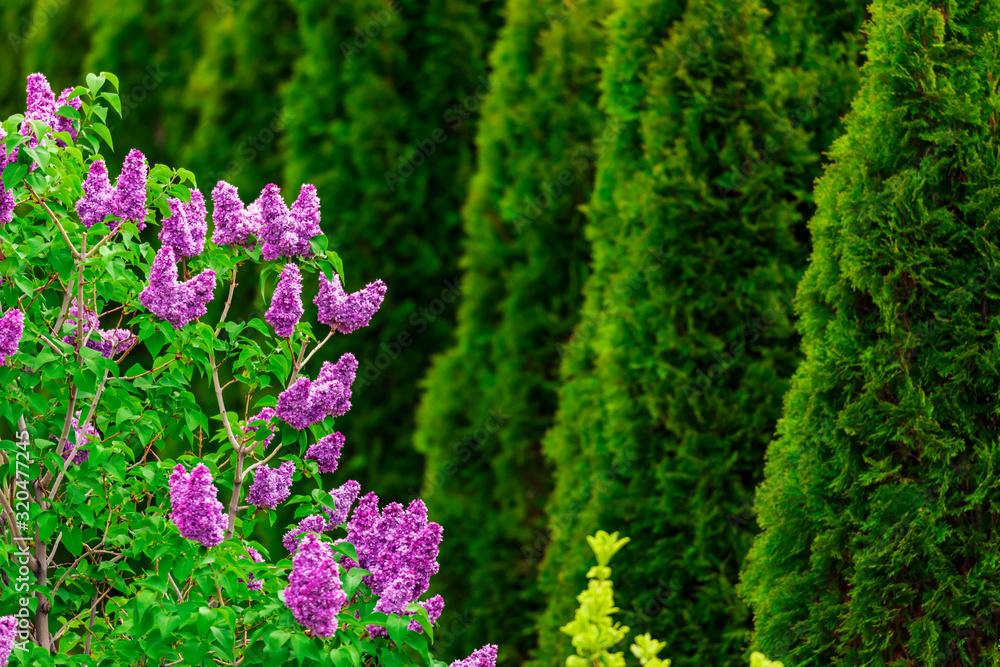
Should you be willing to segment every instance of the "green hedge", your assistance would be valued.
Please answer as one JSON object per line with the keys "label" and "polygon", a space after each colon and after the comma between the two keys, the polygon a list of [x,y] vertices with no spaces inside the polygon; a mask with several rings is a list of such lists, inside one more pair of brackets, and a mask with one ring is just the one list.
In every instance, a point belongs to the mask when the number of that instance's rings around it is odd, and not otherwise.
{"label": "green hedge", "polygon": [[493,94],[485,105],[478,138],[478,167],[463,211],[465,246],[456,339],[446,353],[437,357],[424,384],[426,391],[418,412],[415,446],[428,457],[422,494],[432,515],[447,529],[434,586],[454,608],[462,609],[464,629],[449,654],[460,658],[487,641],[504,641],[500,659],[506,665],[523,664],[534,642],[533,623],[542,603],[534,580],[540,556],[534,549],[544,527],[544,505],[551,477],[538,445],[555,412],[559,357],[555,344],[570,332],[580,304],[589,246],[583,235],[584,216],[578,208],[591,194],[595,157],[603,141],[604,117],[598,106],[599,61],[606,43],[601,23],[612,7],[606,0],[570,4],[557,0],[508,0],[505,23],[491,56]]}
{"label": "green hedge", "polygon": [[847,132],[832,148],[833,165],[816,188],[818,210],[810,225],[816,249],[796,297],[806,358],[794,378],[757,500],[763,531],[751,550],[742,588],[756,616],[755,646],[794,666],[993,665],[999,660],[997,606],[1000,601],[1000,539],[998,535],[998,422],[1000,298],[997,198],[1000,188],[1000,146],[996,138],[997,74],[1000,70],[1000,3],[879,0],[873,3],[863,87],[846,122]]}
{"label": "green hedge", "polygon": [[676,666],[744,664],[751,615],[735,593],[738,571],[753,536],[751,497],[762,472],[764,451],[780,411],[780,401],[799,356],[789,300],[809,253],[803,226],[811,211],[810,186],[819,171],[820,155],[857,80],[855,34],[862,9],[826,13],[830,6],[792,2],[769,17],[760,2],[741,0],[690,0],[678,22],[679,4],[646,0],[621,4],[609,22],[610,44],[603,80],[603,104],[612,123],[621,126],[613,145],[601,156],[587,234],[593,244],[593,264],[580,321],[565,347],[557,423],[545,439],[545,451],[555,468],[556,487],[548,507],[551,538],[540,575],[548,606],[540,621],[540,647],[533,665],[560,666],[573,649],[557,628],[571,617],[590,559],[578,545],[597,528],[627,526],[635,546],[619,565],[616,583],[627,604],[622,621],[636,633],[648,632],[666,642]]}

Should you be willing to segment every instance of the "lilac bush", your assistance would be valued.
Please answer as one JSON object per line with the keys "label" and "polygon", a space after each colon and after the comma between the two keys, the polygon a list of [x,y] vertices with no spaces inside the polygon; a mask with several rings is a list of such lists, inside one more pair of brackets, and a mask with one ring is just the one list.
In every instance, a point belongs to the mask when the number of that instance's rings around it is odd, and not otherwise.
{"label": "lilac bush", "polygon": [[[333,423],[349,413],[358,362],[350,352],[333,361],[319,354],[333,335],[353,333],[375,317],[387,290],[379,280],[351,294],[344,290],[342,260],[325,246],[318,191],[306,183],[290,207],[275,184],[264,185],[258,199],[245,206],[235,187],[223,182],[210,184],[211,211],[191,171],[150,163],[140,151],[130,149],[113,184],[103,150],[114,150],[106,116],[121,112],[117,78],[105,72],[56,96],[43,74],[28,77],[26,110],[0,123],[0,379],[6,389],[0,419],[16,436],[0,441],[4,472],[0,479],[0,592],[0,665],[273,665],[440,665],[429,652],[444,599],[426,596],[443,534],[420,501],[383,507],[354,480],[334,480],[345,441]],[[263,285],[268,314],[243,321],[232,307],[241,275]],[[458,665],[493,667],[496,652],[489,646]],[[278,507],[294,510],[294,525],[277,526]],[[306,295],[316,310],[303,308],[304,285],[318,285],[318,293]],[[283,534],[270,550],[256,538]]]}

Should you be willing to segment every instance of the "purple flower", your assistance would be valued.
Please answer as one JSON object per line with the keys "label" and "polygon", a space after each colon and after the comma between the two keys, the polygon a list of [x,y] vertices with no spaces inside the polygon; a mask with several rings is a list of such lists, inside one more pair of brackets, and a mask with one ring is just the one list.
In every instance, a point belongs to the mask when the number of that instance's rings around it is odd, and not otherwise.
{"label": "purple flower", "polygon": [[8,133],[0,126],[0,170],[6,167],[6,165],[17,161],[19,150],[19,146],[14,148],[8,156],[5,139],[8,137]]}
{"label": "purple flower", "polygon": [[315,535],[308,535],[303,540],[299,551],[293,558],[293,570],[289,577],[289,584],[284,593],[285,603],[300,624],[310,629],[316,637],[332,637],[337,629],[337,615],[347,602],[347,594],[342,590],[340,578],[340,567],[334,559],[330,545],[322,541]]}
{"label": "purple flower", "polygon": [[279,395],[275,416],[299,430],[321,421],[328,416],[337,417],[346,413],[350,408],[351,386],[356,376],[357,362],[353,354],[345,353],[335,365],[325,361],[315,381],[301,376],[287,389]]}
{"label": "purple flower", "polygon": [[239,197],[237,188],[223,181],[219,181],[212,192],[212,200],[214,205],[212,219],[215,228],[213,232],[212,241],[218,245],[237,245],[247,248],[251,247],[249,240],[250,235],[258,236],[260,232],[260,226],[259,207],[245,209]]}
{"label": "purple flower", "polygon": [[285,461],[278,468],[273,469],[265,465],[258,466],[255,471],[254,481],[251,487],[248,498],[249,503],[259,507],[274,509],[290,495],[290,488],[295,470],[295,464],[291,461]]}
{"label": "purple flower", "polygon": [[[263,581],[256,579],[254,574],[248,574],[248,580],[246,583],[248,590],[260,591],[263,587]],[[259,563],[263,562],[263,557],[254,548],[247,546],[246,549],[249,555],[249,559],[254,563]],[[242,583],[245,581],[241,578],[237,580]]]}
{"label": "purple flower", "polygon": [[77,411],[75,417],[71,420],[71,424],[73,431],[73,439],[65,444],[63,454],[64,462],[74,451],[75,453],[72,463],[78,466],[89,459],[89,449],[81,449],[82,446],[91,442],[90,435],[98,442],[102,437],[92,421],[88,423],[85,430],[80,428],[79,421],[82,416],[82,411]]}
{"label": "purple flower", "polygon": [[[13,212],[16,205],[16,201],[11,191],[7,190],[0,181],[0,227],[9,224],[13,219]],[[0,166],[1,172],[4,166]]]}
{"label": "purple flower", "polygon": [[135,342],[136,337],[130,330],[126,329],[117,328],[108,330],[98,330],[98,334],[101,339],[101,351],[105,358],[110,358],[115,354],[126,350]]}
{"label": "purple flower", "polygon": [[285,265],[272,297],[270,306],[265,315],[266,321],[272,326],[279,337],[289,338],[292,334],[304,311],[301,295],[302,291],[302,280],[297,265],[290,263]]}
{"label": "purple flower", "polygon": [[176,465],[169,479],[171,510],[170,518],[184,538],[196,541],[207,547],[214,547],[222,543],[227,525],[227,517],[223,512],[223,504],[217,500],[217,493],[212,474],[204,464],[199,463],[189,474],[181,463]]}
{"label": "purple flower", "polygon": [[172,215],[164,220],[159,236],[162,243],[171,246],[177,255],[185,257],[194,257],[200,254],[204,248],[205,237],[207,233],[207,211],[202,193],[197,189],[192,189],[190,204],[176,198],[168,198],[168,204]]}
{"label": "purple flower", "polygon": [[207,312],[207,305],[212,299],[215,286],[215,273],[211,270],[207,270],[185,282],[179,282],[179,273],[174,252],[170,246],[163,246],[156,254],[149,273],[149,285],[139,294],[140,302],[156,316],[169,322],[177,329],[202,316]]}
{"label": "purple flower", "polygon": [[[274,417],[275,411],[272,407],[265,407],[256,415],[250,418],[247,423],[250,424],[255,421],[261,420],[268,422]],[[275,436],[275,432],[273,428],[267,427],[270,433],[265,439],[260,442],[265,450],[273,440]],[[258,426],[248,426],[243,430],[252,440],[257,432]]]}
{"label": "purple flower", "polygon": [[341,432],[337,432],[326,436],[308,448],[305,457],[307,459],[315,460],[318,464],[320,472],[325,473],[331,473],[335,472],[338,466],[338,462],[345,439]]}
{"label": "purple flower", "polygon": [[[427,612],[429,621],[433,627],[442,612],[444,607],[444,600],[439,594],[435,596],[419,603]],[[412,620],[408,626],[408,630],[419,632],[423,632],[423,626],[416,620]]]}
{"label": "purple flower", "polygon": [[116,183],[111,203],[112,212],[122,220],[134,223],[140,231],[145,228],[148,170],[148,165],[146,159],[138,149],[132,149],[125,158],[121,173]]}
{"label": "purple flower", "polygon": [[351,508],[360,493],[360,485],[357,481],[349,480],[329,493],[334,505],[334,511],[324,506],[323,510],[327,517],[327,521],[326,530],[328,531],[346,522]]}
{"label": "purple flower", "polygon": [[[80,349],[77,341],[82,323],[85,347],[98,351],[105,358],[111,358],[116,353],[124,351],[135,341],[136,337],[127,329],[119,329],[103,330],[99,329],[99,317],[96,311],[89,309],[84,304],[82,322],[76,299],[74,298],[68,311],[67,323],[70,328],[70,334],[63,337],[63,341],[72,345],[76,349]],[[95,331],[101,340],[97,341],[89,339],[90,334]]]}
{"label": "purple flower", "polygon": [[264,189],[259,199],[255,203],[259,208],[261,225],[260,230],[260,237],[263,242],[262,257],[269,260],[274,260],[281,256],[296,257],[294,256],[308,257],[312,255],[310,239],[322,233],[320,226],[319,200],[314,186],[307,184],[302,186],[299,196],[290,211],[282,198],[279,187],[270,183]]}
{"label": "purple flower", "polygon": [[6,358],[17,353],[18,349],[18,345],[24,331],[24,317],[22,312],[16,308],[12,308],[0,318],[0,365],[6,365]]}
{"label": "purple flower", "polygon": [[450,667],[496,667],[498,655],[498,649],[497,645],[487,645],[472,653],[468,658],[451,663]]}
{"label": "purple flower", "polygon": [[320,533],[325,531],[326,525],[323,516],[319,515],[310,515],[302,520],[298,526],[285,534],[283,538],[283,546],[291,553],[295,553],[299,546],[301,541],[300,536],[310,532]]}
{"label": "purple flower", "polygon": [[[76,202],[76,210],[84,226],[88,229],[94,225],[103,222],[108,214],[113,214],[111,202],[114,191],[110,183],[105,162],[101,160],[95,160],[90,166],[87,177],[83,184],[85,196]],[[112,228],[117,223],[111,223]]]}
{"label": "purple flower", "polygon": [[14,647],[17,630],[17,619],[12,615],[0,617],[0,667],[8,665],[9,659]]}
{"label": "purple flower", "polygon": [[378,507],[378,498],[373,492],[363,497],[348,523],[347,541],[354,545],[358,554],[358,566],[373,573],[363,579],[375,595],[386,598],[379,609],[388,613],[402,613],[408,604],[417,600],[429,587],[430,578],[440,570],[437,559],[442,533],[440,524],[428,522],[426,507],[422,501],[414,499],[406,509],[398,503],[389,503],[381,513]]}
{"label": "purple flower", "polygon": [[35,134],[30,121],[39,121],[51,128],[55,125],[56,98],[45,76],[39,72],[27,76],[27,105],[24,120],[20,126],[19,133],[28,138],[28,146],[33,148],[38,146],[40,140]]}
{"label": "purple flower", "polygon": [[[56,113],[54,120],[53,130],[57,132],[65,132],[69,133],[74,141],[77,139],[77,131],[72,118],[60,115]],[[82,101],[78,96],[69,101],[69,95],[73,92],[73,88],[66,88],[61,93],[55,104],[55,108],[56,112],[64,106],[70,106],[78,111],[82,109]],[[59,141],[59,145],[64,146],[63,142]]]}
{"label": "purple flower", "polygon": [[319,291],[313,302],[319,309],[319,322],[338,329],[342,333],[350,333],[369,324],[372,317],[379,308],[387,291],[387,286],[380,280],[370,283],[364,289],[349,295],[343,289],[339,275],[335,274],[332,282],[328,280],[325,275],[321,273]]}

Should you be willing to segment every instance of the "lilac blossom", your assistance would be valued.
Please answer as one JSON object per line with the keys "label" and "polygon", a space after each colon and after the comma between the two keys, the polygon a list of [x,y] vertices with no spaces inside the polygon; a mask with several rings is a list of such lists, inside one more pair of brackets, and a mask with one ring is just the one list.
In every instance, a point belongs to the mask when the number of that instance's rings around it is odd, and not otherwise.
{"label": "lilac blossom", "polygon": [[214,205],[212,217],[214,228],[212,242],[218,245],[237,245],[248,249],[252,246],[249,240],[250,235],[258,236],[260,232],[260,224],[259,207],[244,207],[239,197],[237,188],[223,181],[219,181],[211,193],[212,199]]}
{"label": "lilac blossom", "polygon": [[195,257],[203,251],[207,229],[207,211],[202,193],[197,189],[192,189],[191,194],[191,201],[187,203],[177,198],[169,198],[168,203],[171,213],[163,222],[159,237],[161,242],[172,247],[178,257]]}
{"label": "lilac blossom", "polygon": [[171,510],[170,518],[185,538],[196,541],[207,547],[214,547],[222,543],[227,525],[227,518],[223,511],[223,504],[216,499],[218,491],[215,486],[212,474],[204,464],[199,463],[189,474],[181,463],[176,465],[169,479]]}
{"label": "lilac blossom", "polygon": [[451,663],[450,667],[496,667],[498,655],[498,647],[495,645],[487,645],[472,653],[468,658]]}
{"label": "lilac blossom", "polygon": [[116,183],[114,192],[111,202],[112,212],[122,220],[134,223],[141,232],[145,227],[147,193],[148,165],[146,159],[138,149],[132,149],[125,158],[121,173]]}
{"label": "lilac blossom", "polygon": [[295,264],[290,263],[285,265],[277,285],[272,296],[270,307],[265,314],[265,319],[275,330],[277,337],[288,338],[293,334],[294,328],[299,321],[304,312],[301,296],[302,290],[302,280],[300,272]]}
{"label": "lilac blossom", "polygon": [[[444,600],[439,594],[419,603],[427,612],[429,621],[433,627],[442,612],[444,607]],[[423,626],[415,619],[409,623],[408,630],[416,632],[423,632]]]}
{"label": "lilac blossom", "polygon": [[310,515],[302,520],[299,525],[286,533],[283,538],[283,546],[291,553],[295,553],[299,547],[301,540],[300,536],[311,532],[320,533],[325,531],[326,527],[325,518],[321,515]]}
{"label": "lilac blossom", "polygon": [[[403,614],[408,604],[416,601],[429,587],[430,578],[439,571],[437,558],[443,530],[439,524],[428,522],[426,506],[419,499],[413,500],[407,508],[398,503],[390,503],[380,513],[376,494],[370,493],[363,497],[347,525],[347,541],[354,545],[358,554],[357,566],[372,572],[362,580],[380,599],[378,611]],[[377,634],[383,632],[373,627],[368,629]]]}
{"label": "lilac blossom", "polygon": [[8,155],[6,145],[6,140],[9,135],[1,126],[0,128],[0,171],[9,164],[17,161],[19,152],[19,146],[16,146]]}
{"label": "lilac blossom", "polygon": [[[255,578],[255,574],[248,574],[248,581],[245,582],[249,590],[257,591],[262,590],[264,582]],[[254,563],[259,563],[263,562],[263,557],[254,548],[247,546],[246,548],[250,560]],[[239,577],[238,581],[244,583],[243,579]]]}
{"label": "lilac blossom", "polygon": [[321,421],[328,416],[335,417],[342,416],[351,408],[351,386],[356,376],[357,362],[353,354],[345,353],[335,365],[325,361],[315,381],[301,376],[279,396],[276,412],[277,417],[299,430]]}
{"label": "lilac blossom", "polygon": [[333,281],[329,281],[324,274],[320,274],[320,287],[313,303],[319,307],[319,322],[336,328],[342,333],[350,333],[369,324],[372,317],[378,310],[387,292],[387,286],[380,280],[370,283],[363,289],[351,294],[344,292],[339,275],[334,274]]}
{"label": "lilac blossom", "polygon": [[285,461],[278,468],[273,469],[265,465],[261,465],[255,469],[254,481],[249,492],[248,502],[258,507],[273,509],[290,496],[290,488],[295,470],[295,464],[291,461]]}
{"label": "lilac blossom", "polygon": [[[14,209],[16,205],[16,201],[11,191],[7,190],[0,181],[0,226],[4,226],[12,222]],[[0,172],[4,168],[0,165]]]}
{"label": "lilac blossom", "polygon": [[177,329],[202,316],[207,312],[207,305],[212,299],[215,286],[215,272],[207,269],[198,275],[183,283],[179,281],[179,273],[174,250],[169,246],[163,246],[157,253],[151,266],[149,277],[149,285],[139,294],[140,302],[156,316],[169,322]]}
{"label": "lilac blossom", "polygon": [[[274,408],[266,407],[248,420],[248,424],[260,420],[268,422],[274,417],[275,412]],[[273,428],[266,426],[271,434],[261,441],[263,448],[266,449],[273,440],[275,436],[275,432]],[[251,426],[247,425],[244,430],[247,436],[253,439],[259,426]]]}
{"label": "lilac blossom", "polygon": [[9,659],[14,647],[17,631],[17,619],[12,615],[0,617],[0,667],[8,665]]}
{"label": "lilac blossom", "polygon": [[[54,120],[53,130],[57,132],[68,132],[74,141],[77,139],[77,131],[72,118],[58,114],[58,110],[65,106],[69,106],[79,111],[82,109],[82,101],[78,95],[70,101],[69,96],[73,93],[73,88],[66,88],[61,93],[55,104],[56,114]],[[64,146],[63,142],[59,141],[59,145]]]}
{"label": "lilac blossom", "polygon": [[75,417],[71,420],[71,424],[73,431],[73,440],[66,442],[62,456],[64,461],[68,459],[72,453],[75,453],[72,463],[78,466],[89,459],[89,449],[82,449],[82,446],[91,442],[91,435],[97,441],[101,440],[101,435],[92,421],[87,424],[86,429],[80,428],[79,420],[82,418],[82,411],[77,411]]}
{"label": "lilac blossom", "polygon": [[0,318],[0,365],[6,365],[7,357],[11,356],[17,353],[19,343],[24,331],[24,317],[22,312],[16,308],[12,308]]}
{"label": "lilac blossom", "polygon": [[[63,337],[63,341],[72,345],[76,349],[80,349],[77,341],[82,326],[86,347],[97,351],[105,358],[111,358],[116,353],[126,350],[137,339],[129,329],[117,329],[105,330],[99,329],[99,318],[97,312],[88,308],[84,304],[82,319],[79,311],[75,297],[68,311],[67,321],[70,325],[70,334]],[[96,341],[89,338],[91,333],[96,331],[100,339]]]}
{"label": "lilac blossom", "polygon": [[317,535],[309,534],[303,540],[300,548],[293,558],[293,570],[289,577],[289,584],[284,593],[285,603],[300,624],[310,629],[315,636],[332,637],[337,629],[337,615],[347,602],[347,596],[341,587],[340,567],[334,559],[334,553],[329,544],[320,540]]}
{"label": "lilac blossom", "polygon": [[88,229],[96,224],[104,222],[106,216],[113,213],[111,202],[114,191],[110,183],[106,165],[103,160],[95,160],[90,166],[87,177],[83,183],[84,196],[76,202],[76,210],[84,226]]}
{"label": "lilac blossom", "polygon": [[346,522],[351,508],[356,500],[360,492],[360,485],[357,481],[349,480],[329,493],[334,504],[334,510],[324,507],[323,510],[327,517],[327,521],[326,530],[328,531],[341,525]]}
{"label": "lilac blossom", "polygon": [[322,234],[320,226],[320,205],[315,186],[307,184],[302,186],[299,196],[289,211],[281,195],[279,186],[268,184],[255,204],[259,211],[261,224],[260,237],[263,242],[262,257],[268,260],[274,260],[281,256],[294,257],[312,257],[310,239]]}
{"label": "lilac blossom", "polygon": [[322,438],[317,442],[308,448],[305,455],[305,459],[315,460],[321,473],[332,473],[336,471],[344,442],[345,438],[339,431]]}
{"label": "lilac blossom", "polygon": [[32,148],[39,146],[39,139],[32,128],[31,121],[38,121],[51,128],[55,125],[56,98],[45,76],[39,72],[27,76],[27,103],[24,119],[18,131],[21,135],[28,138],[27,145]]}

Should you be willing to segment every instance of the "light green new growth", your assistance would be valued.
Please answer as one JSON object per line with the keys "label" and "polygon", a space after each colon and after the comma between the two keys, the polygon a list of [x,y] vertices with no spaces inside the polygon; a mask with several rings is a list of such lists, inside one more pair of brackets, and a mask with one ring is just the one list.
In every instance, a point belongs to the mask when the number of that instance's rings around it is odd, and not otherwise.
{"label": "light green new growth", "polygon": [[[577,654],[566,658],[566,667],[626,667],[624,652],[613,652],[609,651],[622,641],[629,632],[629,628],[613,621],[612,615],[620,610],[615,606],[609,563],[612,557],[630,541],[627,537],[619,539],[619,532],[610,533],[600,530],[595,535],[587,537],[587,541],[594,553],[598,564],[590,568],[587,574],[589,580],[588,587],[576,597],[580,605],[575,614],[574,620],[561,627],[562,632],[572,637],[572,642]],[[639,660],[641,667],[670,667],[672,661],[656,657],[667,644],[652,638],[650,633],[635,637],[631,652]],[[783,663],[770,661],[761,653],[755,651],[750,657],[750,667],[784,667]]]}

